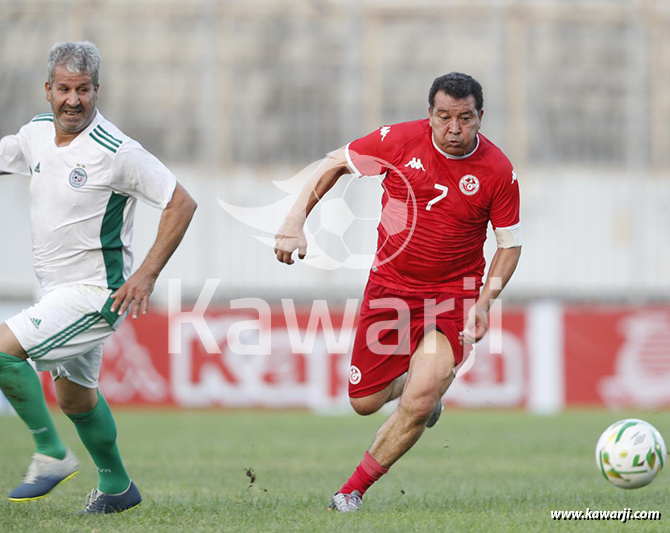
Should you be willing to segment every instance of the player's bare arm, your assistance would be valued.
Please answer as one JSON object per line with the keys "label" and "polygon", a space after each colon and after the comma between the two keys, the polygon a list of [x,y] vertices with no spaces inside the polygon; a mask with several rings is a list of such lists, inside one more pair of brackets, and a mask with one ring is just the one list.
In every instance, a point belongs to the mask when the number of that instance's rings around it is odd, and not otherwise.
{"label": "player's bare arm", "polygon": [[488,320],[487,315],[492,303],[499,295],[507,284],[516,269],[521,253],[521,246],[506,248],[498,248],[492,260],[488,275],[479,297],[474,306],[471,307],[468,316],[461,338],[462,343],[471,344],[478,342],[485,334],[488,329]]}
{"label": "player's bare arm", "polygon": [[350,172],[347,166],[344,148],[340,148],[326,156],[321,162],[303,188],[297,200],[276,234],[274,251],[278,261],[290,265],[294,263],[292,257],[293,251],[298,250],[298,257],[303,260],[306,255],[307,243],[303,229],[306,219],[319,201],[335,184],[341,176]]}
{"label": "player's bare arm", "polygon": [[141,314],[146,314],[150,296],[153,291],[156,279],[180,243],[190,223],[197,206],[196,202],[181,185],[177,183],[172,199],[163,211],[160,222],[156,239],[145,260],[136,272],[111,296],[115,301],[111,308],[114,313],[117,309],[120,316],[130,307],[134,320]]}

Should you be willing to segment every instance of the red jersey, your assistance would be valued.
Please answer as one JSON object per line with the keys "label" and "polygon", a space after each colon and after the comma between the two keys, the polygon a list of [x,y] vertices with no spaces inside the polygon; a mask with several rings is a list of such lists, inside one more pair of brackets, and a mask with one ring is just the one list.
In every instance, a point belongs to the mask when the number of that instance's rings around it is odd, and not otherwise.
{"label": "red jersey", "polygon": [[380,285],[395,289],[415,291],[444,291],[456,294],[470,294],[481,287],[485,264],[483,250],[489,220],[495,229],[503,228],[516,229],[519,224],[519,190],[515,172],[510,162],[500,149],[479,133],[476,148],[468,156],[456,157],[444,153],[434,142],[429,120],[425,119],[383,127],[347,145],[345,150],[350,168],[362,177],[386,174],[383,180],[382,215],[378,230],[378,245],[370,279]]}

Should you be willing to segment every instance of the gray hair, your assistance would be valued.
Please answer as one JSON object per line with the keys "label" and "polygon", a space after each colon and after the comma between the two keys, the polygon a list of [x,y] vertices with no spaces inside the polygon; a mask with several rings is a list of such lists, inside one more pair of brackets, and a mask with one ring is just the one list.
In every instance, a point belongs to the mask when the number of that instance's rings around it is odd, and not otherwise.
{"label": "gray hair", "polygon": [[48,82],[52,85],[54,76],[54,70],[57,65],[65,66],[72,73],[89,73],[94,86],[98,84],[99,72],[101,60],[100,54],[98,48],[92,43],[88,41],[80,41],[78,42],[68,42],[56,43],[49,52],[47,60],[48,70]]}

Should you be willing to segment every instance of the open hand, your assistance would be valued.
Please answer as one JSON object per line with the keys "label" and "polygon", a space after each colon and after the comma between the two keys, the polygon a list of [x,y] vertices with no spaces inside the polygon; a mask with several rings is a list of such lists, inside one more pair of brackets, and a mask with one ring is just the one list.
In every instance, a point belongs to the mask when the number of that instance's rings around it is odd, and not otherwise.
{"label": "open hand", "polygon": [[155,281],[154,277],[143,273],[139,269],[116,291],[110,297],[115,300],[111,307],[111,312],[118,312],[119,316],[123,315],[128,308],[133,317],[131,318],[136,319],[140,313],[143,315],[147,313],[150,296],[154,289]]}

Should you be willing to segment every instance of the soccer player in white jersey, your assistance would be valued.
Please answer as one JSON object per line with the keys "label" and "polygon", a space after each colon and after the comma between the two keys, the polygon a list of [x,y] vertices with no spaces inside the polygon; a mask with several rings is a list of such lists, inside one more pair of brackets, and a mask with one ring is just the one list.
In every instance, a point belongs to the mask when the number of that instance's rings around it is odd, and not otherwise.
{"label": "soccer player in white jersey", "polygon": [[[196,209],[196,203],[161,162],[108,121],[96,110],[100,55],[95,45],[89,42],[57,43],[48,54],[48,79],[44,88],[53,113],[38,115],[16,134],[0,139],[0,173],[30,175],[32,242],[34,265],[41,289],[41,301],[0,325],[0,388],[30,431],[36,443],[36,451],[22,483],[9,494],[10,501],[24,502],[43,498],[60,483],[76,475],[80,466],[72,451],[64,446],[54,427],[37,374],[26,360],[30,356],[38,370],[52,372],[59,406],[71,420],[98,469],[99,485],[88,496],[83,513],[117,513],[136,507],[141,501],[140,493],[126,472],[116,442],[117,432],[111,410],[97,388],[104,340],[119,327],[127,313],[135,318],[145,313],[156,279],[179,244]],[[156,240],[140,267],[131,276],[132,256],[130,245],[136,199],[163,210]]]}

